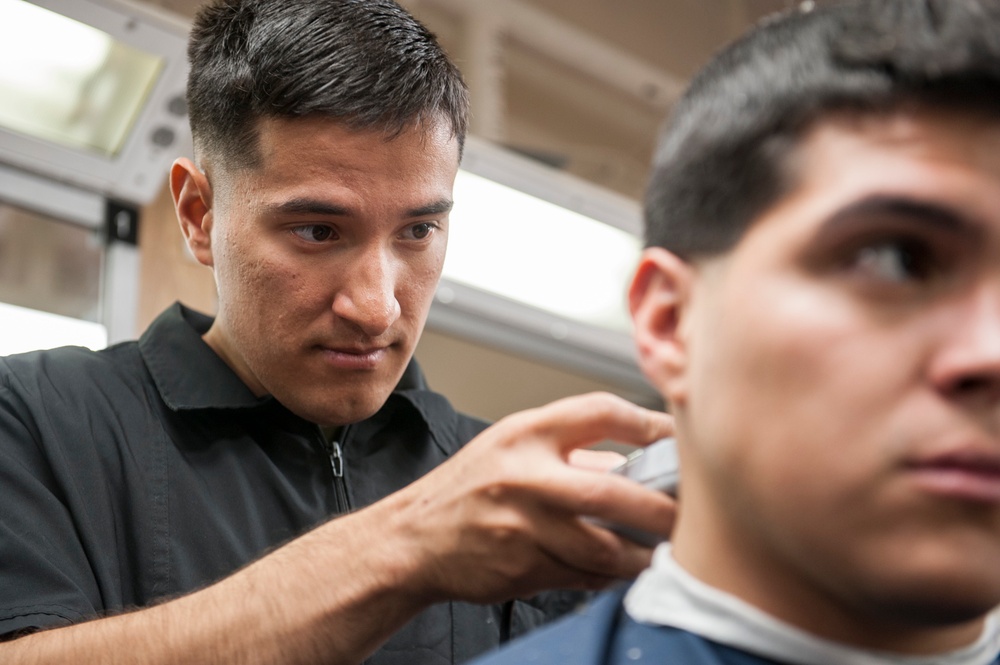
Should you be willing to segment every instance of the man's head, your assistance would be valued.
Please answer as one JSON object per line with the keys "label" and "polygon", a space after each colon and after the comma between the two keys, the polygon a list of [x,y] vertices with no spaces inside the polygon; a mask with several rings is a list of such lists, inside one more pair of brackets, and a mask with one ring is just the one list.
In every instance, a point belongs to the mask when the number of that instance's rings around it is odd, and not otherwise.
{"label": "man's head", "polygon": [[671,405],[677,419],[682,465],[682,496],[674,544],[677,559],[695,574],[798,626],[827,637],[874,648],[918,652],[940,651],[974,640],[984,614],[1000,601],[1000,340],[1000,7],[987,1],[873,0],[790,15],[763,25],[721,55],[697,78],[662,139],[647,198],[647,248],[629,294],[643,369]]}
{"label": "man's head", "polygon": [[445,122],[461,145],[468,127],[467,90],[458,71],[425,27],[392,0],[218,0],[203,7],[195,19],[188,48],[190,67],[187,94],[192,131],[198,160],[220,161],[232,168],[255,166],[259,160],[257,136],[261,119],[291,119],[318,116],[337,120],[354,130],[378,129],[390,136],[425,121]]}
{"label": "man's head", "polygon": [[918,0],[910,1],[848,2],[808,12],[795,12],[765,22],[719,54],[700,72],[675,110],[657,148],[646,203],[646,244],[665,247],[683,258],[720,253],[732,247],[752,220],[795,185],[794,147],[813,124],[835,112],[881,114],[913,104],[965,110],[976,107],[992,113],[1000,112],[1000,100],[995,93],[1000,74],[1000,42],[997,38],[1000,3],[970,0]]}
{"label": "man's head", "polygon": [[205,6],[195,21],[189,50],[191,65],[188,97],[198,165],[182,158],[172,167],[171,187],[183,233],[194,258],[213,269],[218,289],[218,316],[205,338],[256,394],[273,396],[296,414],[322,425],[341,425],[363,419],[381,407],[403,373],[422,330],[444,260],[453,185],[467,123],[467,90],[457,70],[423,26],[390,0],[221,0]]}

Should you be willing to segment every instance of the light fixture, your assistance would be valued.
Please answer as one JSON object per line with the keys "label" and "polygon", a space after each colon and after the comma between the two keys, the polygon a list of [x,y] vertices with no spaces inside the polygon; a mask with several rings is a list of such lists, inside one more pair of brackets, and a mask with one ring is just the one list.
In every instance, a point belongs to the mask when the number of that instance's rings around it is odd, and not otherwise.
{"label": "light fixture", "polygon": [[93,27],[21,0],[0,0],[0,97],[6,100],[0,108],[0,124],[28,135],[109,157],[117,155],[163,65],[162,58],[125,45]]}
{"label": "light fixture", "polygon": [[171,160],[179,154],[191,153],[185,99],[187,24],[154,9],[117,0],[0,0],[0,141],[0,162],[90,191],[137,204],[148,203],[161,189]]}
{"label": "light fixture", "polygon": [[636,390],[650,389],[637,368],[626,304],[626,289],[641,250],[641,211],[639,203],[481,140],[469,136],[455,187],[455,206],[449,220],[449,249],[428,326],[607,379]]}
{"label": "light fixture", "polygon": [[487,178],[463,170],[459,172],[455,187],[455,204],[449,236],[449,252],[443,269],[446,278],[508,298],[578,322],[628,333],[631,329],[625,303],[625,286],[636,264],[641,243],[636,236],[616,227]]}

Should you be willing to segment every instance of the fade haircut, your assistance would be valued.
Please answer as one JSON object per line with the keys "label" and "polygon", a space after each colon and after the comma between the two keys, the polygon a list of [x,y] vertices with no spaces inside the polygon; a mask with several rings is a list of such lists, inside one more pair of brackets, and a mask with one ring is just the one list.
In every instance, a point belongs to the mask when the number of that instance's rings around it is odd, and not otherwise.
{"label": "fade haircut", "polygon": [[427,29],[393,0],[215,0],[202,7],[195,18],[188,47],[189,71],[187,94],[191,126],[197,158],[219,159],[229,168],[251,168],[259,164],[257,130],[260,119],[326,116],[355,130],[384,130],[388,139],[411,127],[438,120],[448,123],[461,148],[468,125],[468,92],[460,73]]}
{"label": "fade haircut", "polygon": [[663,246],[686,260],[714,256],[732,248],[755,219],[796,184],[791,159],[799,140],[813,124],[836,114],[883,115],[908,107],[1000,113],[1000,2],[996,0],[858,0],[806,10],[796,10],[768,19],[716,56],[694,79],[661,135],[645,199],[646,246]]}

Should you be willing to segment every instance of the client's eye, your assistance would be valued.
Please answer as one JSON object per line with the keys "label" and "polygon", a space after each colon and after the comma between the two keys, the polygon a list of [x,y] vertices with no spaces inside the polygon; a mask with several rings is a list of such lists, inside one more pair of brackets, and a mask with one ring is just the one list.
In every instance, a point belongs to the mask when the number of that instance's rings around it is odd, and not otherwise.
{"label": "client's eye", "polygon": [[932,252],[924,243],[910,239],[886,239],[859,248],[853,258],[853,269],[859,271],[862,276],[890,282],[904,282],[910,280],[925,280],[934,275],[935,267]]}

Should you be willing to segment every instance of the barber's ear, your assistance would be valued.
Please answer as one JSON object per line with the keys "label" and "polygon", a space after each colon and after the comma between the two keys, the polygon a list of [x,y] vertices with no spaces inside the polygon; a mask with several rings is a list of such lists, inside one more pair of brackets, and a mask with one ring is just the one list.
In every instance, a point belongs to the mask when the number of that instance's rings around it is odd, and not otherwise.
{"label": "barber's ear", "polygon": [[189,158],[179,158],[173,163],[170,173],[170,186],[176,213],[186,245],[196,260],[207,266],[213,266],[213,258],[211,248],[211,232],[213,221],[212,189],[207,177]]}
{"label": "barber's ear", "polygon": [[629,290],[629,304],[634,326],[634,335],[639,355],[640,366],[645,375],[667,400],[675,404],[683,400],[686,392],[684,376],[688,352],[683,325],[688,309],[694,274],[692,266],[663,248],[653,247],[644,251]]}

